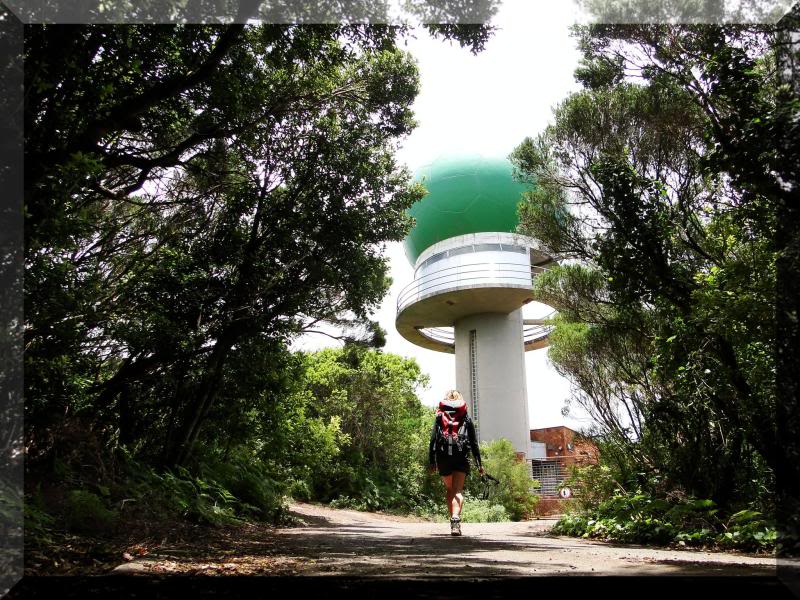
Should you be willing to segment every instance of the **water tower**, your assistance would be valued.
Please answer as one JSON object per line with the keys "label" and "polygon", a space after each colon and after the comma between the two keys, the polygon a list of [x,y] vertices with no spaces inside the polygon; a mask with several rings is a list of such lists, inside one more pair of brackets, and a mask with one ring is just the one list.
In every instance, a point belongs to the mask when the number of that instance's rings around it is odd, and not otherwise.
{"label": "water tower", "polygon": [[528,186],[512,179],[512,166],[506,159],[469,156],[441,158],[419,170],[415,176],[430,192],[408,211],[417,221],[405,241],[406,255],[414,267],[414,280],[401,291],[397,302],[396,328],[405,339],[419,346],[436,351],[455,354],[456,386],[462,393],[476,422],[479,438],[487,441],[503,437],[509,439],[517,451],[529,457],[530,438],[524,352],[547,346],[548,329],[540,319],[523,319],[522,307],[532,300],[532,282],[536,275],[554,264],[553,259],[538,249],[534,239],[514,233],[518,224],[517,205]]}

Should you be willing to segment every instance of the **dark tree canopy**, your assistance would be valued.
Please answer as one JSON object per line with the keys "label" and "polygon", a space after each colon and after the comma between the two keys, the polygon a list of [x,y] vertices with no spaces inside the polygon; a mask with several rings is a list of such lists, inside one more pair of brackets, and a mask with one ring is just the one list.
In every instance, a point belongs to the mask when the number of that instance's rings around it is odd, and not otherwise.
{"label": "dark tree canopy", "polygon": [[596,417],[602,433],[617,447],[630,476],[639,466],[663,483],[732,507],[758,498],[769,506],[775,500],[767,494],[783,461],[776,442],[775,315],[776,262],[781,253],[778,214],[796,192],[793,153],[783,142],[796,123],[797,100],[782,83],[777,56],[785,35],[782,26],[728,26],[600,25],[575,29],[585,59],[575,75],[585,88],[556,107],[554,124],[536,139],[527,139],[512,155],[521,176],[539,183],[521,206],[522,228],[567,262],[537,280],[538,297],[561,309],[550,352],[560,371],[578,384],[577,400]]}
{"label": "dark tree canopy", "polygon": [[[25,40],[26,392],[30,456],[51,452],[51,435],[68,415],[84,415],[107,439],[157,452],[166,464],[184,463],[220,394],[231,384],[229,365],[253,352],[282,353],[289,339],[323,321],[350,327],[379,344],[382,332],[367,320],[388,289],[387,266],[381,244],[402,238],[410,223],[403,211],[423,193],[393,159],[397,144],[415,125],[410,107],[419,89],[415,62],[395,44],[405,30],[386,26],[240,26],[46,26],[28,27]],[[443,33],[470,46],[487,33],[475,27]]]}

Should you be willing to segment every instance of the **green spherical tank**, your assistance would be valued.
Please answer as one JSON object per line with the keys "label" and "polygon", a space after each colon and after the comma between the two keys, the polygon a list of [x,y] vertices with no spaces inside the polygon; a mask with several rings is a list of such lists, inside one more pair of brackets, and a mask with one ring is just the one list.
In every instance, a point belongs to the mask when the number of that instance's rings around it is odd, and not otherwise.
{"label": "green spherical tank", "polygon": [[483,232],[514,232],[519,222],[517,208],[522,193],[532,188],[513,179],[511,162],[503,158],[490,158],[479,156],[453,156],[440,158],[416,171],[414,181],[422,183],[429,193],[408,210],[408,214],[416,219],[416,223],[405,240],[405,252],[412,266],[424,250],[436,243],[455,236]]}

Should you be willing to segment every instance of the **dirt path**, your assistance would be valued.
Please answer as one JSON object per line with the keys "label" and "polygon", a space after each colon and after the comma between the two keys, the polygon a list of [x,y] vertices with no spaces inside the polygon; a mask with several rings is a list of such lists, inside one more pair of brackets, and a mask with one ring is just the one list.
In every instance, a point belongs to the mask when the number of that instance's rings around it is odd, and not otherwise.
{"label": "dirt path", "polygon": [[252,535],[232,541],[224,550],[214,550],[202,556],[165,551],[126,563],[115,569],[115,573],[249,574],[262,575],[341,575],[363,577],[425,578],[453,571],[454,566],[461,565],[459,577],[485,578],[575,574],[590,575],[674,575],[775,576],[775,559],[734,554],[652,549],[634,546],[615,546],[602,542],[552,536],[547,533],[554,520],[544,520],[514,523],[463,523],[463,537],[450,537],[448,524],[424,522],[415,519],[342,510],[308,504],[294,504],[291,511],[306,524],[300,527],[266,530],[252,529]]}

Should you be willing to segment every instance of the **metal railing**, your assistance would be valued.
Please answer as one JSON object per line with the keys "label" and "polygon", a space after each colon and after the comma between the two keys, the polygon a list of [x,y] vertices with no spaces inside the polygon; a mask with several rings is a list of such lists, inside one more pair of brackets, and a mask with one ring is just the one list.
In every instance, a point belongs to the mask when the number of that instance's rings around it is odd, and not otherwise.
{"label": "metal railing", "polygon": [[[454,330],[452,327],[431,327],[427,328],[418,328],[420,334],[436,342],[448,345],[454,346],[455,341]],[[527,345],[546,338],[554,327],[547,325],[540,325],[527,325],[523,326],[523,343]],[[549,313],[540,319],[546,319],[550,318],[558,312],[554,310]]]}
{"label": "metal railing", "polygon": [[465,287],[477,286],[481,284],[510,284],[522,287],[532,285],[532,279],[536,273],[545,271],[545,268],[523,264],[507,262],[483,262],[455,265],[429,273],[413,281],[400,291],[397,301],[397,313],[410,304],[430,296]]}
{"label": "metal railing", "polygon": [[498,252],[529,253],[527,248],[516,244],[502,243],[481,243],[477,244],[470,244],[443,251],[432,255],[420,264],[415,270],[415,276],[419,270],[445,258],[469,253],[488,252]]}
{"label": "metal railing", "polygon": [[448,328],[422,328],[418,329],[421,335],[437,342],[450,345],[454,345],[454,332],[452,327]]}
{"label": "metal railing", "polygon": [[528,461],[531,468],[531,478],[540,482],[540,488],[536,491],[541,497],[548,498],[554,498],[559,496],[558,492],[567,476],[567,472],[564,457],[550,457],[546,458],[533,459]]}
{"label": "metal railing", "polygon": [[[523,325],[523,340],[526,345],[540,340],[546,338],[553,329],[553,326],[540,324]],[[542,317],[541,318],[542,320],[549,319],[557,314],[557,310],[553,310]]]}

